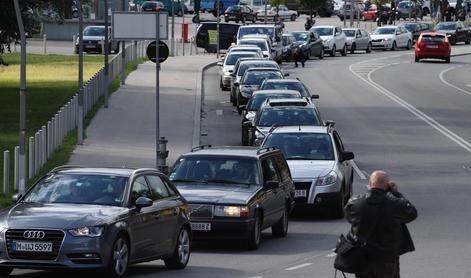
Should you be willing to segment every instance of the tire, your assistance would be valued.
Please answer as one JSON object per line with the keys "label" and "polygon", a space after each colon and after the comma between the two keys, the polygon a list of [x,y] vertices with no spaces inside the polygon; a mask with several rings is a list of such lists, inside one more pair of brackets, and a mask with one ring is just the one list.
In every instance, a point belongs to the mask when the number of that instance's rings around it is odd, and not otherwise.
{"label": "tire", "polygon": [[450,57],[447,57],[445,60],[446,63],[450,63]]}
{"label": "tire", "polygon": [[333,208],[332,215],[334,218],[338,218],[339,219],[344,217],[344,207],[345,201],[344,190],[344,186],[342,186],[342,188],[337,198],[336,203]]}
{"label": "tire", "polygon": [[129,258],[129,244],[126,238],[122,235],[118,235],[118,236],[113,244],[111,255],[107,271],[108,273],[108,277],[124,277],[128,266]]}
{"label": "tire", "polygon": [[450,40],[450,44],[452,45],[456,45],[457,41],[456,42],[456,38],[451,37]]}
{"label": "tire", "polygon": [[296,19],[296,15],[294,14],[292,14],[290,18],[291,21],[295,21]]}
{"label": "tire", "polygon": [[256,23],[256,19],[257,20],[255,15],[252,20],[252,23]]}
{"label": "tire", "polygon": [[231,88],[230,97],[230,102],[234,107],[234,102],[232,90]]}
{"label": "tire", "polygon": [[351,54],[354,54],[356,49],[356,45],[357,44],[353,43],[351,48],[350,51]]}
{"label": "tire", "polygon": [[415,60],[416,64],[418,62],[420,62],[420,60],[418,56],[415,56]]}
{"label": "tire", "polygon": [[10,275],[14,268],[12,267],[0,267],[0,277],[6,277]]}
{"label": "tire", "polygon": [[236,104],[236,108],[239,115],[243,114],[242,113],[242,110],[239,108],[240,104],[240,99],[238,95],[237,97]]}
{"label": "tire", "polygon": [[220,78],[220,89],[224,90],[223,81],[222,83],[222,78]]}
{"label": "tire", "polygon": [[395,41],[394,41],[391,48],[391,51],[395,51],[397,46]]}
{"label": "tire", "polygon": [[229,21],[229,19],[227,18],[225,18],[225,22],[228,23]]}
{"label": "tire", "polygon": [[323,59],[324,57],[324,53],[325,55],[324,50],[322,46],[321,51],[319,55],[319,59]]}
{"label": "tire", "polygon": [[412,44],[410,40],[409,39],[406,47],[407,50],[410,50],[412,46]]}
{"label": "tire", "polygon": [[191,242],[189,229],[187,227],[183,227],[180,231],[176,244],[174,252],[171,258],[164,259],[164,262],[167,268],[172,269],[184,269],[188,263],[190,256],[190,250]]}
{"label": "tire", "polygon": [[247,241],[247,246],[246,246],[248,250],[256,250],[258,249],[260,244],[261,238],[262,221],[259,213],[258,213],[254,220],[254,224],[252,228],[251,233],[248,238]]}
{"label": "tire", "polygon": [[366,53],[371,53],[372,51],[372,47],[371,43],[368,43],[368,46],[366,50]]}
{"label": "tire", "polygon": [[336,55],[336,46],[334,45],[330,54],[331,57],[335,57]]}
{"label": "tire", "polygon": [[239,23],[239,19],[238,21],[236,18],[235,23]]}
{"label": "tire", "polygon": [[471,44],[471,36],[468,36],[466,42],[465,40],[465,44],[467,44],[467,45]]}
{"label": "tire", "polygon": [[288,208],[285,208],[282,218],[275,224],[272,227],[272,233],[274,237],[283,238],[281,237],[286,237],[288,233],[288,228],[289,224],[288,217]]}
{"label": "tire", "polygon": [[342,57],[343,56],[346,56],[347,54],[347,47],[345,43],[344,46],[341,52]]}
{"label": "tire", "polygon": [[245,24],[246,23],[246,19],[244,15],[241,19],[242,23]]}
{"label": "tire", "polygon": [[307,61],[308,60],[312,59],[312,54],[311,49],[309,49],[307,55],[308,53],[307,57]]}
{"label": "tire", "polygon": [[247,146],[249,145],[248,134],[248,130],[246,128],[242,127],[241,138],[241,142],[242,146]]}

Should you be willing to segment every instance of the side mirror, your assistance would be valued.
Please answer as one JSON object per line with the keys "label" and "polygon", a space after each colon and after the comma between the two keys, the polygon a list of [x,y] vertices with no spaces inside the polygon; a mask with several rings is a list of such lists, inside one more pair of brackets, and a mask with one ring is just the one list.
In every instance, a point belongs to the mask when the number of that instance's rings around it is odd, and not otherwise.
{"label": "side mirror", "polygon": [[16,194],[15,193],[12,197],[12,201],[13,203],[17,203],[21,198],[23,195],[20,193]]}
{"label": "side mirror", "polygon": [[143,208],[145,207],[149,207],[153,205],[153,201],[150,199],[146,197],[139,197],[136,201],[135,205],[137,210],[139,211]]}
{"label": "side mirror", "polygon": [[265,181],[264,187],[267,189],[271,190],[275,189],[279,187],[279,183],[276,181],[267,181],[266,183]]}
{"label": "side mirror", "polygon": [[223,62],[217,62],[217,66],[223,66]]}
{"label": "side mirror", "polygon": [[333,127],[335,125],[335,121],[330,120],[326,120],[325,123],[326,127],[327,126]]}
{"label": "side mirror", "polygon": [[354,159],[354,154],[353,152],[345,151],[343,152],[342,153],[342,160],[345,161]]}
{"label": "side mirror", "polygon": [[289,73],[285,73],[283,74],[285,77],[289,77],[291,75]]}
{"label": "side mirror", "polygon": [[313,95],[311,95],[311,100],[315,99],[319,99],[319,95],[315,94]]}

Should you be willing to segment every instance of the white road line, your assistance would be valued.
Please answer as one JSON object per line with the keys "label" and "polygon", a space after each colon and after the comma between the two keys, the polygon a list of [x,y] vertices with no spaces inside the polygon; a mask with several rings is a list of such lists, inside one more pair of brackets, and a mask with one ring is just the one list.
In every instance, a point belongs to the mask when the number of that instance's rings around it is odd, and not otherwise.
{"label": "white road line", "polygon": [[470,143],[442,125],[426,114],[394,94],[377,83],[373,81],[371,77],[372,73],[384,67],[380,67],[372,71],[368,74],[367,79],[356,73],[352,68],[353,64],[349,68],[352,73],[365,82],[377,90],[377,91],[386,96],[406,109],[419,118],[438,131],[450,139],[463,148],[467,151],[471,153],[471,143]]}
{"label": "white road line", "polygon": [[288,271],[289,271],[298,269],[312,265],[312,263],[305,263],[303,264],[302,264],[288,268],[284,269]]}
{"label": "white road line", "polygon": [[471,84],[467,84],[466,86],[471,88]]}
{"label": "white road line", "polygon": [[471,95],[471,92],[467,91],[456,86],[452,84],[445,80],[444,75],[447,72],[452,70],[456,68],[457,67],[452,67],[445,70],[444,70],[440,73],[439,77],[442,82],[443,83],[457,90],[466,94]]}
{"label": "white road line", "polygon": [[360,178],[362,180],[366,180],[366,177],[356,164],[353,160],[351,160],[351,164],[353,168],[357,174]]}
{"label": "white road line", "polygon": [[223,110],[217,109],[216,111],[216,115],[221,116],[223,115]]}

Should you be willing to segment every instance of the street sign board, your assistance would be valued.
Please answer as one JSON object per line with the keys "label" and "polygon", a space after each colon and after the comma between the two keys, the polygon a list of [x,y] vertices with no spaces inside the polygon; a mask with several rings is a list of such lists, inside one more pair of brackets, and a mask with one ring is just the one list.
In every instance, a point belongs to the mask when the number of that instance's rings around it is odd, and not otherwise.
{"label": "street sign board", "polygon": [[[159,62],[161,63],[165,61],[168,58],[169,54],[169,49],[167,45],[163,41],[159,41]],[[156,41],[153,41],[148,45],[146,50],[146,54],[149,59],[150,60],[155,63],[156,61],[155,56],[156,58],[156,48],[155,50]]]}
{"label": "street sign board", "polygon": [[[112,26],[111,30],[112,34],[112,39],[117,40],[156,40],[156,25],[157,12],[121,12],[117,11],[112,13]],[[168,40],[168,13],[159,13],[160,22],[159,25],[159,38],[162,40]]]}

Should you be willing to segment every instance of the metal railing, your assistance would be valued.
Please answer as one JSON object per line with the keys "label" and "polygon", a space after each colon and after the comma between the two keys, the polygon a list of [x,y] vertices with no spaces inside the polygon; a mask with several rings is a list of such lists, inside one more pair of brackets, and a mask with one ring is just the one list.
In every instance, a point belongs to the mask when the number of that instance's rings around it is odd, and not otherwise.
{"label": "metal railing", "polygon": [[[66,136],[77,127],[78,121],[78,92],[63,106],[57,112],[49,121],[38,130],[28,139],[27,152],[27,178],[30,179],[36,176],[49,159],[63,142]],[[137,45],[131,44],[126,47],[125,60],[122,59],[121,53],[114,56],[109,63],[109,82],[107,86],[120,75],[123,61],[126,64],[131,61],[136,61],[146,55],[147,41],[138,41]],[[98,101],[101,96],[104,96],[104,81],[105,75],[103,67],[86,82],[84,84],[83,89],[84,99],[83,103],[84,115],[88,113]],[[9,193],[10,177],[10,150],[3,151],[3,193]],[[13,186],[14,190],[18,190],[19,178],[19,146],[14,147],[13,168]]]}

